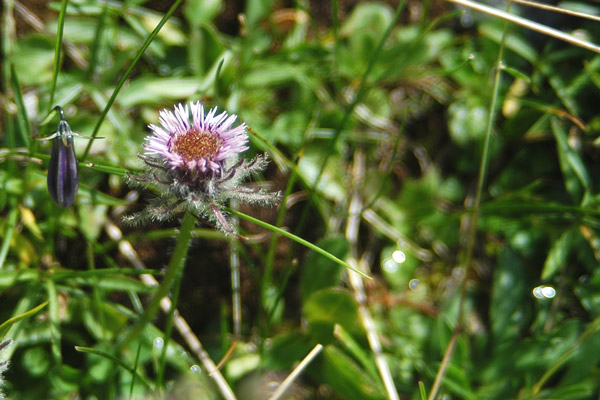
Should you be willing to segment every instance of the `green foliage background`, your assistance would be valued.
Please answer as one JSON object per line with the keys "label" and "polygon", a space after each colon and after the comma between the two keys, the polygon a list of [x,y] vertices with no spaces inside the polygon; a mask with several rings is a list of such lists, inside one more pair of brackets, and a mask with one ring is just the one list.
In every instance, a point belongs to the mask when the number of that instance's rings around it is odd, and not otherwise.
{"label": "green foliage background", "polygon": [[[171,3],[139,0],[98,2],[90,0],[6,2],[2,17],[2,106],[0,184],[0,338],[14,341],[0,355],[11,362],[3,376],[8,398],[145,398],[166,396],[217,399],[223,395],[184,338],[173,329],[173,315],[160,315],[152,293],[168,293],[215,363],[226,357],[220,370],[237,398],[265,399],[317,343],[325,346],[283,398],[338,399],[385,399],[395,390],[403,398],[507,399],[589,399],[600,395],[600,312],[598,156],[600,61],[598,54],[468,11],[472,24],[464,25],[465,11],[440,1],[374,2],[358,1],[190,0]],[[184,228],[197,222],[192,219],[139,227],[122,225],[122,214],[138,210],[153,193],[132,191],[121,178],[142,167],[136,156],[159,110],[193,99],[235,114],[252,128],[250,153],[266,152],[273,162],[263,178],[286,196],[276,209],[242,208],[242,212],[283,229],[278,232],[241,220],[241,239],[230,240],[200,221],[194,226],[189,244]],[[45,188],[49,145],[31,138],[51,135],[58,120],[49,110],[61,104],[74,131],[105,139],[75,142],[80,161],[81,189],[75,206],[63,210],[51,202]],[[231,252],[239,255],[241,268],[241,332],[232,324]],[[345,267],[289,238],[288,231],[373,277],[355,281]],[[558,23],[590,40],[599,37],[599,23],[566,18]],[[576,1],[565,5],[591,15],[600,14],[600,6]],[[380,355],[369,340],[365,313],[383,346]],[[138,278],[145,272],[164,284],[152,288]],[[382,367],[390,370],[393,386],[382,378]],[[180,261],[185,271],[170,269]]]}

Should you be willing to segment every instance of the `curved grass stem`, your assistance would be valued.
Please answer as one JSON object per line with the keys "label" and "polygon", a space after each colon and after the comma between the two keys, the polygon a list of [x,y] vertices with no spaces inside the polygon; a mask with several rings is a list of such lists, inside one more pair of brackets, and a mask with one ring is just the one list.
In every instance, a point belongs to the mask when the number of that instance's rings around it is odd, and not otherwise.
{"label": "curved grass stem", "polygon": [[482,152],[477,185],[470,223],[466,256],[464,265],[465,269],[463,280],[461,286],[461,293],[457,317],[457,321],[452,338],[446,349],[445,353],[437,373],[430,393],[428,399],[434,400],[436,397],[452,357],[455,348],[455,344],[462,327],[462,321],[466,297],[467,283],[473,259],[473,255],[476,239],[477,225],[480,209],[481,199],[489,162],[489,153],[491,142],[492,132],[495,120],[496,110],[501,80],[503,49],[509,23],[505,23],[502,40],[499,47],[491,99],[488,114],[488,120]]}
{"label": "curved grass stem", "polygon": [[226,211],[234,215],[267,229],[277,233],[294,241],[320,254],[368,279],[372,279],[369,275],[357,269],[325,250],[303,239],[298,236],[284,230],[275,226],[248,215],[224,206],[222,208]]}
{"label": "curved grass stem", "polygon": [[[94,128],[94,130],[91,137],[96,138],[102,124],[113,104],[118,94],[135,66],[162,28],[177,9],[183,0],[177,0],[171,7],[148,37],[141,47],[126,71],[125,72],[115,88]],[[93,140],[90,140],[86,148],[81,157],[81,163],[85,160],[92,146]]]}

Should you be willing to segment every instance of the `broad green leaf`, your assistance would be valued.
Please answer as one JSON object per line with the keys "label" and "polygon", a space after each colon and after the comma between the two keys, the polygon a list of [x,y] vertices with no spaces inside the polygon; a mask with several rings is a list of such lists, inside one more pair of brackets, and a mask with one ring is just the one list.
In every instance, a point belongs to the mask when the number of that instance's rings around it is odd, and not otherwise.
{"label": "broad green leaf", "polygon": [[452,139],[459,145],[463,146],[473,141],[478,141],[484,138],[488,115],[487,110],[485,106],[480,104],[473,104],[479,100],[472,98],[468,98],[467,101],[458,101],[450,105],[448,110],[449,116],[448,126]]}
{"label": "broad green leaf", "polygon": [[563,233],[553,244],[545,261],[541,277],[542,281],[547,281],[553,277],[558,272],[567,266],[567,262],[573,242],[577,234],[576,228],[570,228]]}
{"label": "broad green leaf", "polygon": [[290,369],[297,361],[302,359],[311,349],[311,344],[309,338],[304,335],[300,335],[296,332],[281,333],[272,338],[266,346],[265,353],[263,360],[263,364],[265,368],[276,370],[283,370]]}
{"label": "broad green leaf", "polygon": [[578,201],[582,195],[578,189],[575,182],[569,180],[572,176],[576,176],[580,185],[588,192],[592,191],[592,182],[586,167],[579,153],[572,149],[568,143],[567,134],[562,125],[557,118],[552,118],[551,121],[552,130],[557,144],[557,150],[562,171],[565,176],[567,189],[575,200]]}
{"label": "broad green leaf", "polygon": [[119,104],[126,108],[141,104],[158,104],[162,103],[166,100],[188,99],[199,90],[206,90],[209,86],[201,87],[197,78],[187,77],[156,77],[146,76],[135,79],[127,87],[123,89],[118,98]]}
{"label": "broad green leaf", "polygon": [[[301,271],[300,283],[302,298],[306,300],[313,293],[319,290],[334,286],[340,285],[342,275],[344,268],[337,263],[314,252],[310,252]],[[327,251],[340,259],[345,259],[349,248],[348,244],[344,237],[339,236],[326,238],[316,243],[317,246]]]}
{"label": "broad green leaf", "polygon": [[447,390],[457,395],[459,399],[472,400],[478,399],[473,392],[469,380],[469,372],[463,367],[451,363],[448,368],[444,377],[443,384]]}
{"label": "broad green leaf", "polygon": [[348,291],[337,288],[328,288],[312,293],[308,299],[304,302],[303,309],[303,314],[309,324],[309,328],[318,343],[330,343],[333,339],[333,329],[336,324],[342,325],[348,331],[355,333],[361,332],[362,328],[359,323],[356,304],[353,298]]}
{"label": "broad green leaf", "polygon": [[593,398],[597,385],[593,378],[589,378],[579,383],[578,383],[562,387],[549,389],[541,391],[538,398],[541,398],[567,400],[583,400]]}
{"label": "broad green leaf", "polygon": [[52,41],[45,37],[35,36],[30,36],[17,42],[12,54],[11,59],[19,76],[20,81],[22,85],[26,85],[43,84],[50,81],[52,74],[52,68],[54,60],[54,46]]}
{"label": "broad green leaf", "polygon": [[331,386],[343,399],[350,400],[382,400],[386,398],[385,392],[380,383],[371,379],[367,373],[363,370],[349,357],[335,346],[331,345],[326,345],[321,356],[315,361],[310,369],[310,373],[314,379],[321,383]]}
{"label": "broad green leaf", "polygon": [[521,257],[511,249],[505,246],[500,249],[497,259],[497,263],[493,275],[493,284],[491,293],[490,314],[491,329],[495,343],[498,344],[508,339],[515,338],[523,328],[524,318],[523,304],[528,292],[526,285],[526,267]]}
{"label": "broad green leaf", "polygon": [[51,366],[51,361],[47,350],[40,346],[37,346],[26,349],[23,353],[20,361],[31,376],[37,377],[41,376],[47,372]]}
{"label": "broad green leaf", "polygon": [[183,8],[183,14],[190,24],[202,24],[207,23],[213,20],[223,8],[224,4],[222,0],[196,0],[194,1],[187,1]]}
{"label": "broad green leaf", "polygon": [[[536,63],[539,57],[537,52],[533,45],[527,41],[520,35],[512,33],[509,33],[504,40],[504,45],[509,49],[520,55],[522,57],[533,64]],[[479,31],[485,36],[497,43],[499,43],[503,40],[504,30],[504,22],[497,19],[490,18],[485,20],[479,27]]]}
{"label": "broad green leaf", "polygon": [[345,21],[341,29],[341,34],[350,37],[363,34],[370,31],[375,32],[380,36],[384,34],[386,27],[392,22],[394,11],[389,5],[376,2],[367,2],[365,3],[359,3],[354,9],[351,15]]}
{"label": "broad green leaf", "polygon": [[341,325],[335,325],[334,330],[334,334],[335,336],[346,351],[353,355],[354,358],[359,362],[361,367],[369,373],[372,379],[376,380],[380,380],[375,363],[371,355],[367,353]]}

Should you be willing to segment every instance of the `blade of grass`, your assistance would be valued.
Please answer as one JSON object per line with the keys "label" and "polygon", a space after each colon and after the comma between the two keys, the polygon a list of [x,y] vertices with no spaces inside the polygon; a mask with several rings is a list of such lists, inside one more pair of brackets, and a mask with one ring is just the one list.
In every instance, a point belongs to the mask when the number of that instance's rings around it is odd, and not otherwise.
{"label": "blade of grass", "polygon": [[60,321],[59,312],[60,306],[55,282],[51,279],[46,280],[46,288],[49,304],[49,313],[48,311],[50,327],[51,348],[51,352],[55,362],[60,370],[62,366],[61,338]]}
{"label": "blade of grass", "polygon": [[94,39],[91,46],[89,60],[87,75],[88,80],[92,80],[94,75],[95,69],[98,63],[99,52],[101,47],[101,40],[105,27],[108,16],[108,7],[107,3],[104,3],[102,13],[98,21],[94,35]]}
{"label": "blade of grass", "polygon": [[103,351],[93,348],[81,346],[75,346],[75,350],[79,352],[93,354],[109,360],[118,365],[132,374],[132,376],[136,378],[141,382],[149,389],[153,391],[154,389],[153,385],[149,382],[139,373],[135,367],[130,367],[121,359]]}
{"label": "blade of grass", "polygon": [[368,279],[372,279],[370,276],[358,270],[332,254],[321,248],[293,234],[275,226],[225,206],[221,208],[230,213],[264,228],[277,233],[282,236],[286,237],[318,253],[343,266],[344,267],[353,271]]}
{"label": "blade of grass", "polygon": [[0,270],[3,269],[13,236],[14,231],[16,228],[18,213],[18,209],[16,206],[16,201],[10,199],[11,207],[6,220],[4,239],[0,248]]}
{"label": "blade of grass", "polygon": [[426,400],[427,398],[425,385],[424,385],[423,381],[419,381],[419,387],[421,400]]}
{"label": "blade of grass", "polygon": [[[39,305],[32,310],[34,300],[38,294],[39,286],[35,285],[30,285],[25,294],[20,299],[18,303],[12,312],[13,317],[1,325],[4,327],[0,331],[0,337],[3,338],[7,336],[12,339],[17,344],[24,328],[23,325],[27,317],[32,315],[48,304],[47,301]],[[17,346],[11,346],[3,351],[10,353],[6,356],[9,358],[14,352]]]}
{"label": "blade of grass", "polygon": [[[94,138],[96,137],[104,120],[113,104],[118,94],[139,60],[165,24],[177,9],[183,0],[176,0],[176,1],[167,12],[150,35],[148,37],[143,44],[129,66],[119,81],[100,116],[91,136]],[[86,159],[93,143],[93,139],[88,142],[85,150],[82,154],[81,159],[82,163]]]}
{"label": "blade of grass", "polygon": [[21,313],[12,317],[1,324],[0,325],[0,340],[4,339],[5,335],[14,324],[18,322],[35,314],[47,305],[48,305],[48,301],[46,301],[30,310]]}
{"label": "blade of grass", "polygon": [[58,18],[57,35],[55,45],[55,54],[53,67],[52,84],[50,94],[50,99],[48,105],[48,114],[54,106],[54,98],[60,65],[61,57],[61,52],[65,17],[68,0],[62,0],[61,4],[61,8],[59,12]]}
{"label": "blade of grass", "polygon": [[[138,344],[137,352],[136,353],[136,357],[134,361],[134,366],[133,364],[132,370],[137,372],[141,352],[142,344],[141,340]],[[135,387],[135,379],[138,375],[134,373],[133,375],[132,373],[132,378],[130,388],[129,396],[130,400],[132,399],[134,387]]]}
{"label": "blade of grass", "polygon": [[[483,146],[476,191],[470,223],[470,228],[467,246],[467,251],[464,266],[465,270],[463,278],[457,316],[457,322],[453,334],[452,339],[448,345],[437,373],[428,400],[434,400],[441,386],[443,378],[449,366],[455,347],[456,340],[462,328],[462,321],[466,296],[467,284],[472,262],[477,230],[477,223],[480,211],[480,207],[484,183],[487,175],[487,170],[489,162],[492,133],[494,125],[501,81],[502,63],[504,44],[508,29],[508,24],[506,21],[502,40],[499,46],[491,99],[488,112],[488,118],[485,137]],[[508,8],[510,11],[510,2]]]}
{"label": "blade of grass", "polygon": [[[236,239],[232,239],[229,244],[230,256],[229,258],[230,262],[231,284],[232,292],[232,303],[233,325],[233,332],[234,340],[241,340],[241,326],[242,320],[240,282],[240,269],[239,244]],[[232,226],[237,229],[239,225],[239,219],[235,216],[231,222]],[[237,200],[232,199],[230,206],[237,209],[238,205]]]}
{"label": "blade of grass", "polygon": [[21,134],[21,138],[26,147],[30,147],[29,148],[31,152],[31,144],[29,138],[32,136],[31,129],[27,115],[26,108],[23,99],[20,83],[15,69],[14,64],[11,64],[11,81],[13,90],[13,94],[14,98],[17,108],[17,124],[19,127],[19,131]]}
{"label": "blade of grass", "polygon": [[342,325],[336,324],[334,327],[333,335],[354,358],[358,360],[360,364],[374,380],[380,379],[379,378],[376,367],[360,345],[356,341],[343,327]]}
{"label": "blade of grass", "polygon": [[532,386],[531,393],[533,398],[537,398],[539,392],[544,385],[570,357],[575,352],[580,349],[582,344],[600,330],[600,317],[597,317],[585,330],[571,346],[569,346],[561,356],[557,358],[555,362],[551,365],[537,382]]}
{"label": "blade of grass", "polygon": [[[12,39],[16,37],[15,26],[14,20],[12,15],[13,9],[13,1],[11,0],[3,2],[2,29],[2,83],[5,90],[11,86],[10,67],[9,59],[10,61],[13,46]],[[15,135],[15,129],[13,117],[8,111],[7,107],[3,107],[5,114],[4,120],[5,124],[3,135],[4,137],[4,145],[12,149],[15,147],[16,140]],[[9,171],[14,170],[14,163],[8,163]]]}

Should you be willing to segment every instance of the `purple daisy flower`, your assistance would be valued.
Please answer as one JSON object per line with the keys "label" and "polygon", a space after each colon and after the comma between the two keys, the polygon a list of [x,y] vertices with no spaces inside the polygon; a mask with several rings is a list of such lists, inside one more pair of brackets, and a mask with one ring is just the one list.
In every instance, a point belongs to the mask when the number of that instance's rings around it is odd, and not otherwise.
{"label": "purple daisy flower", "polygon": [[238,155],[248,149],[248,138],[244,122],[232,129],[237,117],[223,112],[217,115],[217,108],[212,108],[206,115],[201,103],[197,102],[184,105],[180,104],[174,107],[174,111],[162,110],[159,115],[160,126],[148,125],[153,133],[147,137],[143,147],[145,151],[137,156],[147,165],[142,173],[137,175],[128,175],[130,182],[135,185],[154,188],[160,194],[150,201],[150,206],[141,212],[125,217],[128,222],[141,222],[149,220],[160,221],[169,219],[183,212],[189,212],[200,218],[207,218],[228,234],[234,233],[235,229],[230,225],[226,214],[222,212],[220,207],[232,200],[250,204],[273,205],[280,200],[280,192],[269,192],[260,186],[247,187],[242,183],[251,176],[260,174],[266,167],[268,163],[266,155],[257,155],[252,160],[238,159]]}
{"label": "purple daisy flower", "polygon": [[217,175],[223,174],[223,162],[228,159],[234,157],[248,149],[248,137],[246,131],[246,125],[243,123],[234,128],[231,128],[237,118],[236,114],[229,116],[226,111],[216,115],[217,107],[213,108],[205,115],[203,105],[199,102],[184,105],[180,104],[174,107],[174,111],[165,109],[160,112],[159,119],[161,126],[150,124],[149,128],[154,132],[152,136],[147,137],[144,145],[145,155],[154,159],[161,158],[167,161],[171,168],[186,171],[199,171],[203,173],[211,172]]}

